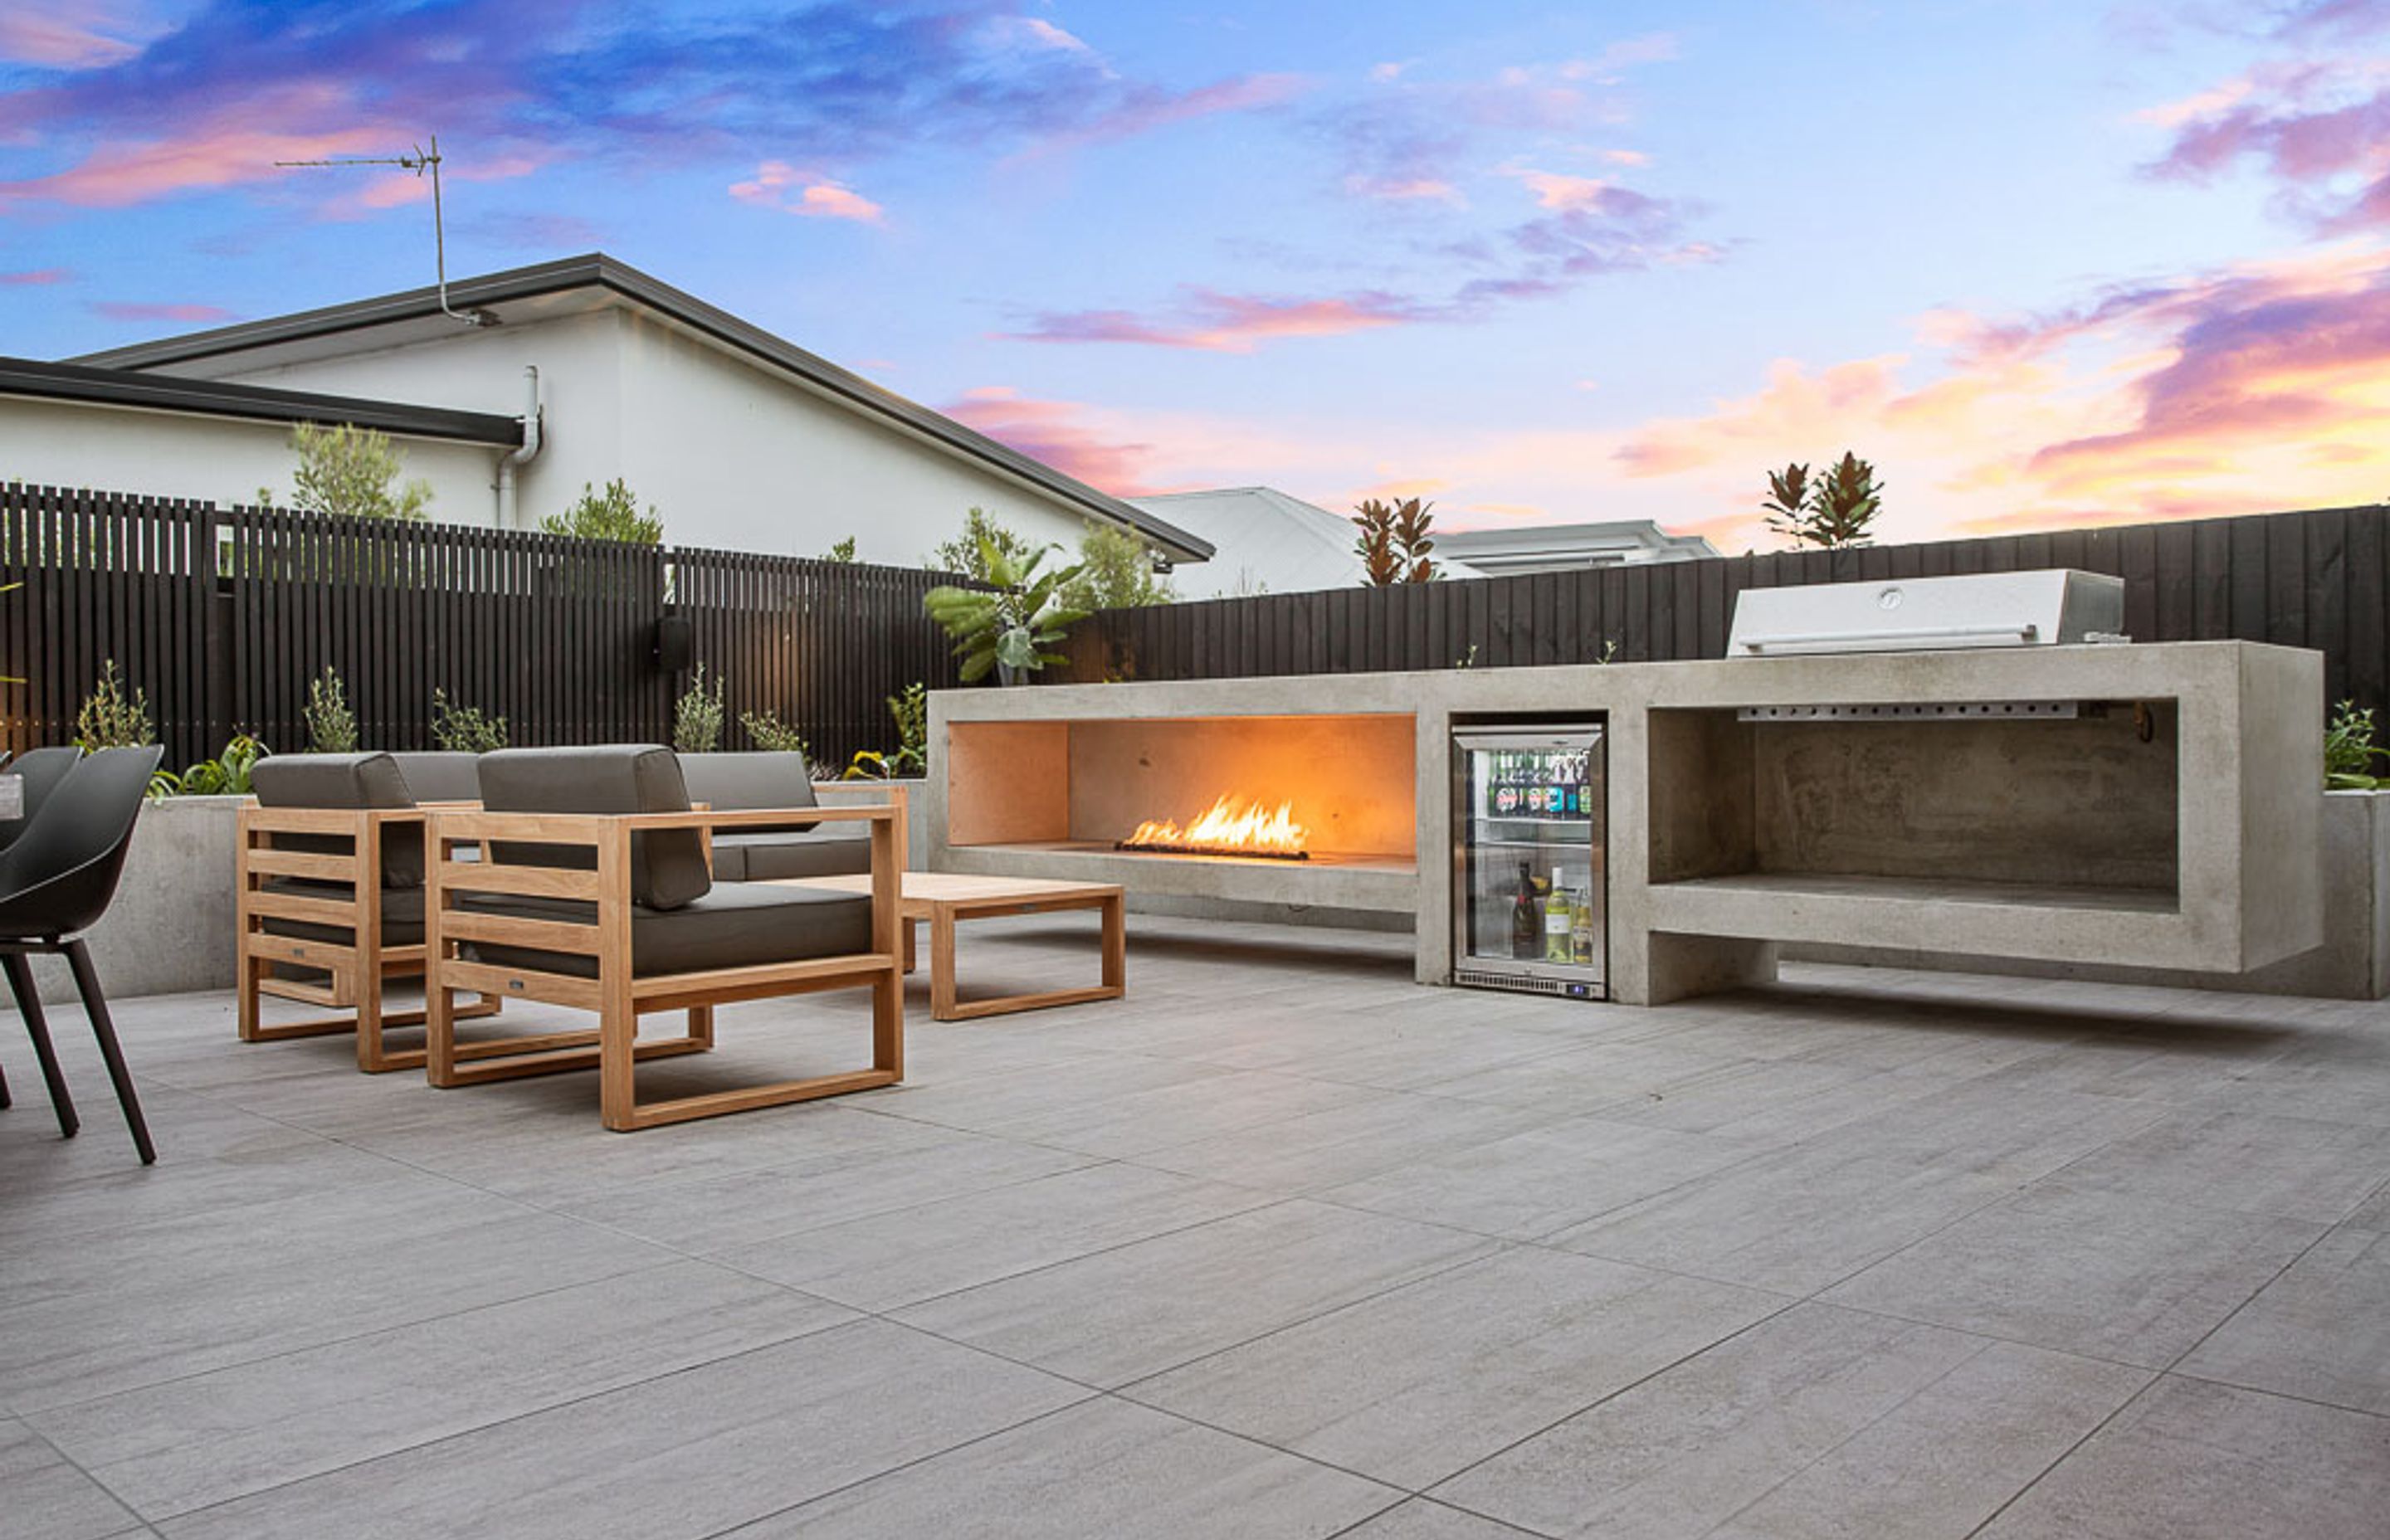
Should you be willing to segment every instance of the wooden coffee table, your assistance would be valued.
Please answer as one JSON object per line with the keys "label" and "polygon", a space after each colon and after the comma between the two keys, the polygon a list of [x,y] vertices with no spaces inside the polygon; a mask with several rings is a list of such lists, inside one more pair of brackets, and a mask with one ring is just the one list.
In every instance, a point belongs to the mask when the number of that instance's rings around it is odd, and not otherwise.
{"label": "wooden coffee table", "polygon": [[[906,967],[913,969],[913,924],[925,920],[930,924],[932,1012],[935,1020],[947,1021],[1124,996],[1125,990],[1124,890],[1115,885],[964,874],[907,871],[902,874],[900,916],[904,925]],[[1086,909],[1100,910],[1102,930],[1100,985],[966,1001],[959,1000],[956,972],[956,929],[961,920]],[[854,893],[868,893],[872,879],[867,874],[782,879],[785,884],[829,888]]]}

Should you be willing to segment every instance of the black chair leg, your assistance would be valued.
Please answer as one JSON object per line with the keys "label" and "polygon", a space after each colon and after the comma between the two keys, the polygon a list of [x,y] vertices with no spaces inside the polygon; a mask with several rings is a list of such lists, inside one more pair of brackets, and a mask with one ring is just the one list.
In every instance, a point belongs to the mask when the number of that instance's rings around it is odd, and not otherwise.
{"label": "black chair leg", "polygon": [[4,1069],[0,1071],[0,1110],[5,1110],[12,1106],[12,1099],[9,1093]]}
{"label": "black chair leg", "polygon": [[36,1054],[63,1136],[73,1137],[79,1129],[79,1118],[58,1060],[28,959],[21,952],[0,955],[0,970],[5,970]]}
{"label": "black chair leg", "polygon": [[84,941],[78,937],[65,943],[65,951],[126,1122],[143,1164],[154,1163],[156,1156],[151,1138]]}

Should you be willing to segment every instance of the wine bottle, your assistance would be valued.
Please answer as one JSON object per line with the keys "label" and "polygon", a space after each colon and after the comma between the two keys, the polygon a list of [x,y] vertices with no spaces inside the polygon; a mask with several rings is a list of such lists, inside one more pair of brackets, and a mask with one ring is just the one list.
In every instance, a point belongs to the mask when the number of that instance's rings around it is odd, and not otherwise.
{"label": "wine bottle", "polygon": [[1593,963],[1592,905],[1590,886],[1579,890],[1575,904],[1572,907],[1571,950],[1574,963],[1581,967],[1590,967]]}
{"label": "wine bottle", "polygon": [[1555,867],[1550,896],[1546,906],[1543,932],[1543,956],[1545,960],[1566,964],[1572,959],[1571,942],[1573,923],[1571,892],[1565,884],[1564,873]]}
{"label": "wine bottle", "polygon": [[1513,897],[1510,928],[1513,958],[1519,960],[1531,960],[1538,956],[1541,942],[1542,923],[1534,882],[1528,862],[1520,862],[1517,888]]}

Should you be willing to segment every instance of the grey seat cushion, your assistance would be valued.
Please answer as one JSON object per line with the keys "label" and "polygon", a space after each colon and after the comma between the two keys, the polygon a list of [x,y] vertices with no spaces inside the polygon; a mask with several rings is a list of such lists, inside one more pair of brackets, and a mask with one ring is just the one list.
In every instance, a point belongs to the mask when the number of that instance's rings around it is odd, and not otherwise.
{"label": "grey seat cushion", "polygon": [[[659,745],[503,750],[482,756],[477,768],[482,804],[488,812],[618,814],[687,812],[691,805],[676,755]],[[634,903],[654,910],[674,910],[706,895],[710,883],[700,831],[690,828],[634,833],[631,842],[631,885]],[[597,852],[587,847],[493,841],[493,856],[498,862],[594,870]]]}
{"label": "grey seat cushion", "polygon": [[476,801],[480,795],[477,767],[480,755],[470,752],[440,751],[393,752],[391,757],[395,761],[418,802]]}
{"label": "grey seat cushion", "polygon": [[[814,890],[723,882],[685,905],[665,912],[637,905],[632,915],[633,969],[638,977],[761,965],[868,952],[871,944],[871,910],[868,897]],[[596,957],[472,942],[464,948],[470,957],[492,965],[592,977],[597,975]],[[463,905],[477,912],[587,924],[594,920],[594,906],[583,901],[468,894]]]}
{"label": "grey seat cushion", "polygon": [[[814,807],[819,805],[812,783],[810,767],[803,754],[790,751],[708,752],[683,756],[681,764],[690,797],[715,811]],[[806,832],[818,827],[813,820],[751,829],[747,832]]]}
{"label": "grey seat cushion", "polygon": [[821,824],[805,834],[739,833],[716,836],[713,844],[716,879],[726,880],[760,881],[867,873],[870,870],[869,824],[856,821]]}
{"label": "grey seat cushion", "polygon": [[[417,806],[411,789],[392,754],[375,752],[345,755],[275,754],[258,761],[251,769],[251,785],[262,807],[391,811]],[[425,879],[424,850],[420,827],[406,825],[385,831],[382,852],[381,885],[390,889],[420,888]],[[278,849],[345,855],[353,850],[351,841],[340,835],[276,835]]]}
{"label": "grey seat cushion", "polygon": [[[385,891],[380,899],[382,946],[418,945],[424,941],[426,889],[420,887]],[[271,917],[264,918],[263,928],[269,934],[345,946],[352,943],[352,933],[343,927]],[[264,892],[292,896],[325,898],[344,902],[351,896],[347,885],[278,877],[263,883]]]}

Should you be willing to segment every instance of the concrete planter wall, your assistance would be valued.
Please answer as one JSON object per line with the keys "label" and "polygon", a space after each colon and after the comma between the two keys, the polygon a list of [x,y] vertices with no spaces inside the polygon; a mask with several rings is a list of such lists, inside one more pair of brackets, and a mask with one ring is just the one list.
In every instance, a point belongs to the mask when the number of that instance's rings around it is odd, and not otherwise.
{"label": "concrete planter wall", "polygon": [[2008,959],[1818,945],[1783,948],[1785,958],[2249,993],[2346,999],[2390,998],[2390,791],[2333,791],[2324,793],[2320,832],[2325,942],[2319,948],[2248,972],[2203,972],[2028,963]]}
{"label": "concrete planter wall", "polygon": [[[203,796],[144,802],[112,905],[89,939],[103,987],[111,998],[225,988],[235,984],[235,901],[238,811],[248,799],[236,796]],[[39,991],[45,1002],[75,998],[72,982],[62,958],[34,958]]]}

